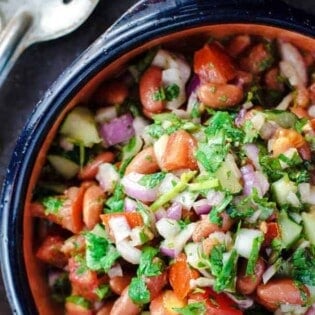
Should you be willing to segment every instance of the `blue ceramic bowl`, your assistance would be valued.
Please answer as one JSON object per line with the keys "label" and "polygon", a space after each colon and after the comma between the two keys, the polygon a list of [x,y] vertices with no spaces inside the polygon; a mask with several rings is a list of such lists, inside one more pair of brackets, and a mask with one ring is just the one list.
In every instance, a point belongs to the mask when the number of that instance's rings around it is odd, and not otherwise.
{"label": "blue ceramic bowl", "polygon": [[314,47],[315,23],[314,18],[301,11],[290,8],[282,2],[265,0],[198,0],[143,0],[134,6],[72,64],[59,78],[48,91],[43,99],[36,107],[19,137],[8,170],[1,196],[1,267],[9,301],[15,314],[56,314],[55,310],[49,312],[50,304],[45,286],[45,282],[32,254],[32,219],[27,210],[27,206],[30,201],[31,191],[34,185],[46,151],[57,127],[67,110],[86,97],[94,90],[98,83],[134,56],[151,46],[171,40],[206,34],[232,34],[236,32],[246,32],[274,37],[281,36],[289,39],[302,48]]}

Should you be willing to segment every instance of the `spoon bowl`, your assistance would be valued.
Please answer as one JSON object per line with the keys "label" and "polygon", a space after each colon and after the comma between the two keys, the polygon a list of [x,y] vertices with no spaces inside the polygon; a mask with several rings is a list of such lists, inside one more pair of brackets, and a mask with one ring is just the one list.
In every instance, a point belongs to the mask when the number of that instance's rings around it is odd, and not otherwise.
{"label": "spoon bowl", "polygon": [[0,34],[0,86],[15,62],[22,52],[29,46],[37,42],[46,41],[60,37],[69,33],[81,25],[91,13],[100,0],[21,0],[0,0],[1,33]]}

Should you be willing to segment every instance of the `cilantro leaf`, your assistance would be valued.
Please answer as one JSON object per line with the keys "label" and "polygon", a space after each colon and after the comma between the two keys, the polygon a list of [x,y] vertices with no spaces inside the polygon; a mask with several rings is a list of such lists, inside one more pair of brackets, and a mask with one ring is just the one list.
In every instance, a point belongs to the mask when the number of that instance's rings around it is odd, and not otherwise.
{"label": "cilantro leaf", "polygon": [[100,300],[101,300],[108,296],[110,292],[110,288],[108,284],[105,284],[101,285],[95,289],[95,292],[97,296],[99,299]]}
{"label": "cilantro leaf", "polygon": [[152,247],[146,246],[142,251],[139,266],[137,271],[137,275],[140,276],[153,276],[160,275],[162,271],[163,265],[162,260],[158,259],[160,258],[155,259],[156,254],[160,251]]}
{"label": "cilantro leaf", "polygon": [[120,255],[114,245],[110,244],[110,242],[104,237],[97,235],[92,232],[85,233],[86,245],[86,264],[89,269],[99,271],[103,271],[107,272],[114,264],[116,260],[120,257]]}
{"label": "cilantro leaf", "polygon": [[246,197],[240,198],[228,207],[227,212],[231,218],[236,219],[245,219],[251,217],[255,211],[260,211],[259,219],[266,220],[273,213],[276,208],[276,203],[268,201],[268,198],[260,197],[256,188],[254,188],[251,193],[251,194]]}
{"label": "cilantro leaf", "polygon": [[220,136],[213,139],[212,139],[206,143],[199,143],[197,152],[196,153],[196,157],[197,159],[203,166],[207,171],[213,173],[218,170],[221,165],[223,162],[228,152],[228,148],[230,148],[225,144],[224,137]]}
{"label": "cilantro leaf", "polygon": [[106,204],[105,212],[108,213],[123,212],[124,206],[124,194],[123,187],[121,184],[117,183],[114,190],[113,195],[108,199],[107,200],[105,206]]}
{"label": "cilantro leaf", "polygon": [[165,93],[166,99],[167,101],[171,101],[175,99],[179,96],[180,90],[179,86],[178,85],[174,83],[175,84],[168,85],[165,89]]}
{"label": "cilantro leaf", "polygon": [[205,315],[206,313],[206,307],[204,303],[202,302],[195,302],[189,304],[184,307],[180,308],[173,308],[173,310],[182,315]]}
{"label": "cilantro leaf", "polygon": [[214,246],[212,250],[211,251],[209,259],[211,268],[211,272],[214,276],[218,277],[223,267],[223,254],[226,250],[225,246],[223,244],[219,244],[219,245]]}
{"label": "cilantro leaf", "polygon": [[136,277],[132,279],[128,289],[128,294],[130,298],[134,303],[142,305],[150,302],[150,292],[147,287],[145,281],[143,277]]}
{"label": "cilantro leaf", "polygon": [[138,183],[148,188],[153,188],[155,187],[165,178],[166,174],[165,172],[158,172],[160,173],[148,174],[143,176]]}
{"label": "cilantro leaf", "polygon": [[229,204],[232,201],[233,197],[231,194],[226,193],[226,194],[222,202],[218,205],[213,207],[209,215],[209,218],[211,222],[216,224],[221,225],[222,221],[222,218],[218,215],[225,210],[225,209]]}
{"label": "cilantro leaf", "polygon": [[234,126],[234,122],[231,116],[228,112],[220,111],[216,112],[215,112],[214,116],[209,120],[208,124],[209,124],[207,128],[205,130],[205,134],[209,137],[213,137],[218,135],[224,133],[226,139],[232,142],[242,142],[243,140],[244,134],[242,130],[237,128]]}
{"label": "cilantro leaf", "polygon": [[228,259],[223,266],[222,270],[221,271],[217,277],[213,289],[218,292],[221,292],[227,288],[234,286],[234,284],[236,273],[236,266],[238,257],[237,253],[235,249],[233,249],[230,253],[230,255]]}
{"label": "cilantro leaf", "polygon": [[302,133],[302,131],[303,127],[307,124],[309,120],[306,118],[300,118],[302,119],[297,119],[295,123],[294,127],[297,132]]}
{"label": "cilantro leaf", "polygon": [[51,196],[43,198],[42,203],[44,205],[45,209],[45,213],[46,215],[51,214],[58,214],[59,211],[63,205],[64,201],[64,198],[62,197],[56,197]]}
{"label": "cilantro leaf", "polygon": [[265,237],[261,236],[256,238],[253,240],[253,243],[249,258],[247,263],[246,272],[246,276],[249,275],[253,275],[255,271],[255,267],[259,256],[260,247],[264,240],[264,238]]}
{"label": "cilantro leaf", "polygon": [[71,302],[72,303],[80,306],[86,309],[91,309],[91,302],[83,297],[81,296],[76,295],[72,295],[66,298],[66,300],[67,302]]}
{"label": "cilantro leaf", "polygon": [[254,141],[258,136],[259,134],[258,130],[255,129],[253,123],[249,120],[247,120],[244,125],[243,127],[245,134],[245,136],[243,140],[244,143],[250,143]]}
{"label": "cilantro leaf", "polygon": [[294,253],[292,257],[292,267],[293,277],[294,279],[303,283],[311,286],[315,286],[315,258],[308,249],[306,249],[298,248]]}

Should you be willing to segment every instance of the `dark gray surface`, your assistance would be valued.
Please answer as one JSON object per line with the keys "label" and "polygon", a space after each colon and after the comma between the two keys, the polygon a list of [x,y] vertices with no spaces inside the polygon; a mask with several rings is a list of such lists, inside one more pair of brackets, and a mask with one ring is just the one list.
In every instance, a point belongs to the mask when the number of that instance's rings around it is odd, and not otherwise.
{"label": "dark gray surface", "polygon": [[[100,0],[100,3],[93,14],[86,23],[73,33],[63,38],[49,42],[39,44],[29,48],[21,57],[11,72],[6,82],[0,89],[0,183],[2,182],[9,159],[17,137],[31,112],[33,107],[40,99],[45,91],[64,69],[76,57],[125,11],[129,7],[137,1],[135,0]],[[5,294],[2,283],[0,281],[0,315],[10,314],[10,310],[6,300]],[[311,8],[315,13],[315,5],[314,0],[307,0],[298,2],[304,8]],[[297,3],[294,0],[287,0],[287,2]]]}
{"label": "dark gray surface", "polygon": [[[52,41],[35,45],[26,50],[12,70],[4,85],[0,89],[0,184],[1,184],[16,140],[34,106],[40,99],[45,91],[65,68],[69,64],[102,33],[126,10],[137,1],[135,0],[100,0],[99,4],[94,12],[86,22],[77,30],[68,36]],[[11,314],[6,298],[2,282],[0,282],[0,315]]]}

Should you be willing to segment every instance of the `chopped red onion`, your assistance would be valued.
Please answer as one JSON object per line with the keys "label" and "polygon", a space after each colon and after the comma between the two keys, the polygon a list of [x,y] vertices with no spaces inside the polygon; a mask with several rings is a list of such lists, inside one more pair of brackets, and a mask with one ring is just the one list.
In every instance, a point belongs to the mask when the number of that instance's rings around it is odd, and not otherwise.
{"label": "chopped red onion", "polygon": [[157,197],[157,189],[153,188],[153,189],[145,187],[138,183],[138,180],[144,175],[134,173],[130,173],[121,180],[121,183],[124,187],[125,192],[129,197],[137,199],[143,202],[153,202]]}
{"label": "chopped red onion", "polygon": [[178,254],[174,248],[171,248],[165,246],[165,245],[161,245],[160,250],[163,255],[173,258],[175,258],[179,253]]}
{"label": "chopped red onion", "polygon": [[131,229],[128,223],[126,218],[123,216],[117,216],[109,219],[109,226],[112,232],[115,239],[115,242],[119,242],[129,237],[131,232]]}
{"label": "chopped red onion", "polygon": [[133,125],[133,119],[130,113],[128,113],[116,118],[112,119],[110,122],[102,124],[100,129],[100,133],[102,137],[106,142],[109,145],[113,145],[127,141],[135,135],[135,131]]}
{"label": "chopped red onion", "polygon": [[186,87],[186,92],[188,96],[192,95],[190,94],[196,91],[201,82],[200,83],[200,79],[198,75],[194,74],[191,79],[188,83]]}
{"label": "chopped red onion", "polygon": [[180,220],[182,215],[182,205],[180,203],[176,202],[174,202],[167,210],[167,216],[169,219]]}
{"label": "chopped red onion", "polygon": [[170,240],[168,239],[173,239],[180,231],[180,227],[175,219],[163,218],[156,222],[156,228],[159,234],[165,239]]}
{"label": "chopped red onion", "polygon": [[56,282],[63,272],[61,271],[50,271],[48,275],[48,281],[49,287],[53,287]]}
{"label": "chopped red onion", "polygon": [[224,193],[220,191],[210,190],[207,195],[207,199],[211,207],[219,205],[223,200],[224,198]]}
{"label": "chopped red onion", "polygon": [[116,184],[119,181],[120,177],[118,173],[112,164],[108,163],[103,163],[99,165],[98,170],[96,177],[96,179],[99,183],[102,189],[106,192],[113,192]]}
{"label": "chopped red onion", "polygon": [[60,147],[64,149],[66,151],[72,151],[74,148],[74,144],[69,141],[66,137],[61,137],[59,143]]}
{"label": "chopped red onion", "polygon": [[278,128],[279,127],[276,123],[272,122],[265,122],[259,132],[260,135],[262,139],[267,140],[271,139]]}
{"label": "chopped red onion", "polygon": [[254,171],[254,169],[252,165],[246,165],[241,168],[241,171],[243,179],[244,184],[243,187],[243,191],[244,195],[250,195],[252,191],[253,187],[257,189],[259,195],[262,196],[268,191],[269,187],[269,183],[265,175],[259,171]]}
{"label": "chopped red onion", "polygon": [[108,273],[109,278],[120,277],[124,276],[123,275],[123,271],[121,265],[118,263],[116,264],[112,267],[111,268],[108,272],[107,275]]}
{"label": "chopped red onion", "polygon": [[124,211],[127,212],[135,211],[137,207],[137,202],[134,200],[130,198],[126,197],[125,199],[124,206]]}
{"label": "chopped red onion", "polygon": [[129,241],[125,240],[122,241],[118,242],[116,245],[117,250],[121,255],[123,259],[132,264],[140,264],[141,250],[132,246]]}
{"label": "chopped red onion", "polygon": [[[295,72],[298,77],[298,80],[297,85],[301,85],[305,86],[307,83],[307,71],[305,63],[303,57],[297,48],[290,43],[279,41],[279,45],[282,58],[285,62],[287,62],[294,67]],[[290,84],[295,85],[290,82]]]}
{"label": "chopped red onion", "polygon": [[313,304],[308,310],[305,315],[315,315],[315,304]]}
{"label": "chopped red onion", "polygon": [[201,199],[197,201],[196,201],[193,206],[194,210],[195,210],[196,214],[200,215],[207,214],[210,212],[211,206],[210,207],[208,199]]}
{"label": "chopped red onion", "polygon": [[159,210],[155,212],[155,216],[156,220],[161,220],[159,219],[165,218],[167,217],[167,213],[165,209],[164,208],[160,208]]}
{"label": "chopped red onion", "polygon": [[234,295],[230,293],[226,292],[225,294],[233,301],[237,304],[240,309],[244,310],[249,308],[253,306],[254,302],[254,300],[250,298],[246,298],[240,299]]}
{"label": "chopped red onion", "polygon": [[245,108],[242,108],[239,112],[236,118],[235,119],[235,124],[238,128],[242,126],[245,121],[245,118],[247,111]]}
{"label": "chopped red onion", "polygon": [[244,148],[246,156],[249,158],[254,165],[256,169],[260,169],[259,159],[258,154],[259,156],[259,151],[258,147],[254,144],[245,144]]}

